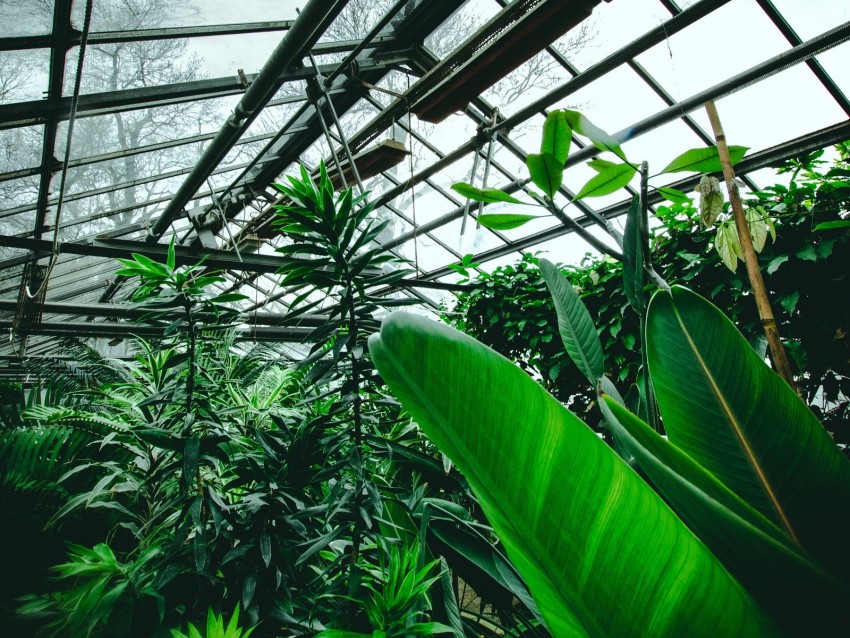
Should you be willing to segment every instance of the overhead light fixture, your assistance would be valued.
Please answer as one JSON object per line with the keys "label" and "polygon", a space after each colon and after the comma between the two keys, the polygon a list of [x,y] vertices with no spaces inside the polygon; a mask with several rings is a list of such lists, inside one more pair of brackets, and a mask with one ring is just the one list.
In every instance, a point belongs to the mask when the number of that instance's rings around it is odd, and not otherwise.
{"label": "overhead light fixture", "polygon": [[[543,0],[523,14],[506,28],[499,29],[498,24],[502,14],[498,15],[457,49],[455,53],[427,73],[419,82],[426,83],[430,75],[446,76],[416,102],[412,110],[420,120],[437,124],[454,112],[464,110],[471,101],[584,20],[602,0]],[[517,9],[517,4],[513,3],[504,10]],[[533,0],[527,0],[524,4],[531,5]]]}
{"label": "overhead light fixture", "polygon": [[[401,142],[391,139],[387,139],[366,149],[354,156],[354,162],[361,180],[373,177],[401,163],[410,152]],[[336,190],[343,189],[343,182],[339,176],[339,172],[335,163],[328,163],[328,174]],[[346,184],[353,184],[355,180],[350,161],[346,158],[340,161],[342,172]]]}

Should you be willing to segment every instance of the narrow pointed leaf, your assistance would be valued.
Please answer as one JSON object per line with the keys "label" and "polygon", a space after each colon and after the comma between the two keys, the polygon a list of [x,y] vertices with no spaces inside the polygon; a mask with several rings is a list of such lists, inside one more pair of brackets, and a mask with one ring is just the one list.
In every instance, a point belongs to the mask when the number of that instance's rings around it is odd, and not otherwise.
{"label": "narrow pointed leaf", "polygon": [[570,357],[593,387],[604,374],[604,358],[601,344],[590,314],[569,281],[554,264],[544,259],[539,259],[539,266],[545,282],[555,303],[560,334],[567,352]]}
{"label": "narrow pointed leaf", "polygon": [[538,216],[522,214],[515,214],[511,213],[499,214],[483,214],[478,216],[477,220],[480,225],[495,230],[509,230],[519,227],[532,220],[538,218]]}
{"label": "narrow pointed leaf", "polygon": [[450,187],[462,196],[472,200],[486,203],[505,202],[519,204],[525,203],[509,194],[497,189],[481,189],[464,182],[457,182]]}
{"label": "narrow pointed leaf", "polygon": [[669,187],[659,187],[657,191],[660,195],[669,201],[678,204],[689,204],[691,201],[689,196],[685,193],[677,189]]}
{"label": "narrow pointed leaf", "polygon": [[648,312],[647,333],[649,366],[668,438],[750,505],[786,531],[787,535],[850,583],[850,462],[845,458],[809,409],[790,387],[770,369],[723,314],[702,297],[678,285],[669,292],[659,292],[653,298]]}
{"label": "narrow pointed leaf", "polygon": [[459,468],[477,495],[482,508],[528,586],[553,636],[768,636],[772,628],[749,596],[652,490],[584,423],[574,416],[512,362],[465,335],[422,317],[396,312],[384,321],[380,334],[370,337],[370,352],[384,380],[430,438]]}
{"label": "narrow pointed leaf", "polygon": [[635,195],[630,206],[625,226],[623,252],[623,273],[624,291],[631,306],[639,316],[644,313],[644,285],[645,281],[643,266],[644,261],[643,250],[643,243],[640,230],[641,220],[640,197]]}
{"label": "narrow pointed leaf", "polygon": [[626,186],[632,179],[636,173],[636,169],[632,166],[627,164],[619,164],[599,172],[599,174],[589,180],[575,196],[574,201],[589,197],[596,197],[606,195],[614,192]]}
{"label": "narrow pointed leaf", "polygon": [[[720,172],[722,168],[716,146],[690,149],[674,159],[661,171],[661,174],[675,172],[692,172],[705,173]],[[736,146],[729,146],[730,159],[733,165],[740,161],[750,147]]]}
{"label": "narrow pointed leaf", "polygon": [[555,194],[560,187],[563,179],[563,163],[558,161],[554,156],[548,153],[530,154],[527,156],[526,163],[529,170],[529,174],[534,184],[544,192],[549,198],[553,198]]}
{"label": "narrow pointed leaf", "polygon": [[547,117],[544,123],[540,150],[541,154],[550,154],[559,162],[563,165],[566,161],[569,154],[572,132],[562,110],[554,110]]}

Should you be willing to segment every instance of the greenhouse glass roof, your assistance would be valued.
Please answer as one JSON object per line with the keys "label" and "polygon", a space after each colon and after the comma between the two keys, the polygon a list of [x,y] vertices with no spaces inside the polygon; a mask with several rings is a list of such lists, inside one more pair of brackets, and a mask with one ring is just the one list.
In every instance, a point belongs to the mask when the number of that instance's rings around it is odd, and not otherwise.
{"label": "greenhouse glass roof", "polygon": [[[304,330],[279,324],[296,292],[280,285],[276,248],[282,240],[268,227],[278,195],[272,185],[303,164],[313,171],[323,159],[349,186],[366,191],[389,226],[377,241],[411,262],[414,273],[386,295],[413,295],[435,308],[460,283],[451,266],[470,253],[484,270],[516,259],[526,250],[547,251],[554,260],[574,263],[593,248],[573,232],[583,227],[605,242],[593,222],[623,216],[630,200],[624,191],[570,205],[567,220],[546,216],[513,230],[495,231],[475,225],[481,211],[498,212],[505,204],[472,205],[450,188],[458,180],[517,193],[528,190],[525,155],[536,152],[545,115],[553,108],[576,108],[623,143],[623,151],[658,168],[688,148],[715,143],[703,104],[715,99],[729,142],[751,148],[736,170],[751,188],[772,178],[771,164],[850,138],[850,4],[841,0],[574,0],[243,0],[237,3],[220,0],[0,0],[0,325],[7,333],[0,354],[11,375],[22,356],[50,356],[62,336],[92,337],[103,347],[140,328],[126,300],[131,288],[115,275],[117,259],[135,252],[162,259],[173,236],[184,264],[207,256],[207,264],[227,271],[226,289],[244,292],[245,332],[259,338],[299,340]],[[594,172],[584,164],[600,151],[575,139],[558,199],[564,205]],[[690,191],[698,178],[669,178],[669,185]]]}

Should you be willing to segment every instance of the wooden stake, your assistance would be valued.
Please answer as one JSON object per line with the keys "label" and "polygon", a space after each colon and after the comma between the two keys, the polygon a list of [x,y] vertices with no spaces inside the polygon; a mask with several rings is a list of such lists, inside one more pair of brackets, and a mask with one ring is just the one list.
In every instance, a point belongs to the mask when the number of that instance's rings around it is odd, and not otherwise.
{"label": "wooden stake", "polygon": [[774,364],[777,371],[793,390],[797,391],[787,354],[782,343],[752,242],[748,222],[743,208],[730,157],[727,143],[714,102],[708,101],[705,106],[717,143],[718,152],[740,241],[748,276],[754,295],[758,311]]}

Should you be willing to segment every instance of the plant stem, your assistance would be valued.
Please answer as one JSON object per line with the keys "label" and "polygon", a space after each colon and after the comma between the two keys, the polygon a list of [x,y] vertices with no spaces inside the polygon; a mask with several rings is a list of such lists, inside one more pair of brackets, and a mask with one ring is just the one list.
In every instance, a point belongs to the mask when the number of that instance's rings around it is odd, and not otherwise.
{"label": "plant stem", "polygon": [[776,369],[791,388],[797,391],[787,354],[781,341],[777,325],[752,243],[749,227],[743,207],[729,153],[728,146],[714,101],[707,101],[705,107],[717,142],[718,152],[726,183],[747,271],[748,276],[754,295],[758,311]]}
{"label": "plant stem", "polygon": [[[188,360],[185,407],[187,421],[192,411],[193,407],[194,380],[195,372],[196,338],[196,330],[195,319],[192,313],[192,305],[190,299],[185,299],[184,308],[186,314],[188,329],[188,344],[187,348]],[[185,427],[184,432],[185,437],[190,436],[191,425]]]}
{"label": "plant stem", "polygon": [[[640,167],[640,175],[641,181],[639,203],[640,201],[639,230],[641,242],[641,252],[642,268],[659,287],[669,290],[669,286],[653,268],[651,260],[649,244],[648,213],[649,208],[648,191],[648,183],[649,175],[648,162],[644,161]],[[640,350],[643,369],[643,380],[648,422],[655,431],[661,433],[663,428],[659,417],[656,400],[648,368],[648,359],[646,345],[646,320],[647,310],[646,305],[642,301],[639,313],[640,325],[639,325],[641,344]]]}
{"label": "plant stem", "polygon": [[355,292],[355,286],[350,274],[346,271],[346,293],[348,304],[348,312],[349,354],[351,366],[351,386],[349,390],[354,393],[352,412],[354,431],[354,460],[356,464],[355,492],[353,503],[354,517],[352,533],[352,549],[349,576],[349,596],[355,596],[359,579],[356,577],[362,531],[361,525],[360,510],[362,506],[362,492],[363,488],[361,479],[363,470],[362,455],[362,400],[360,396],[360,368],[357,349],[357,343],[359,336],[359,329],[356,317],[354,296]]}

